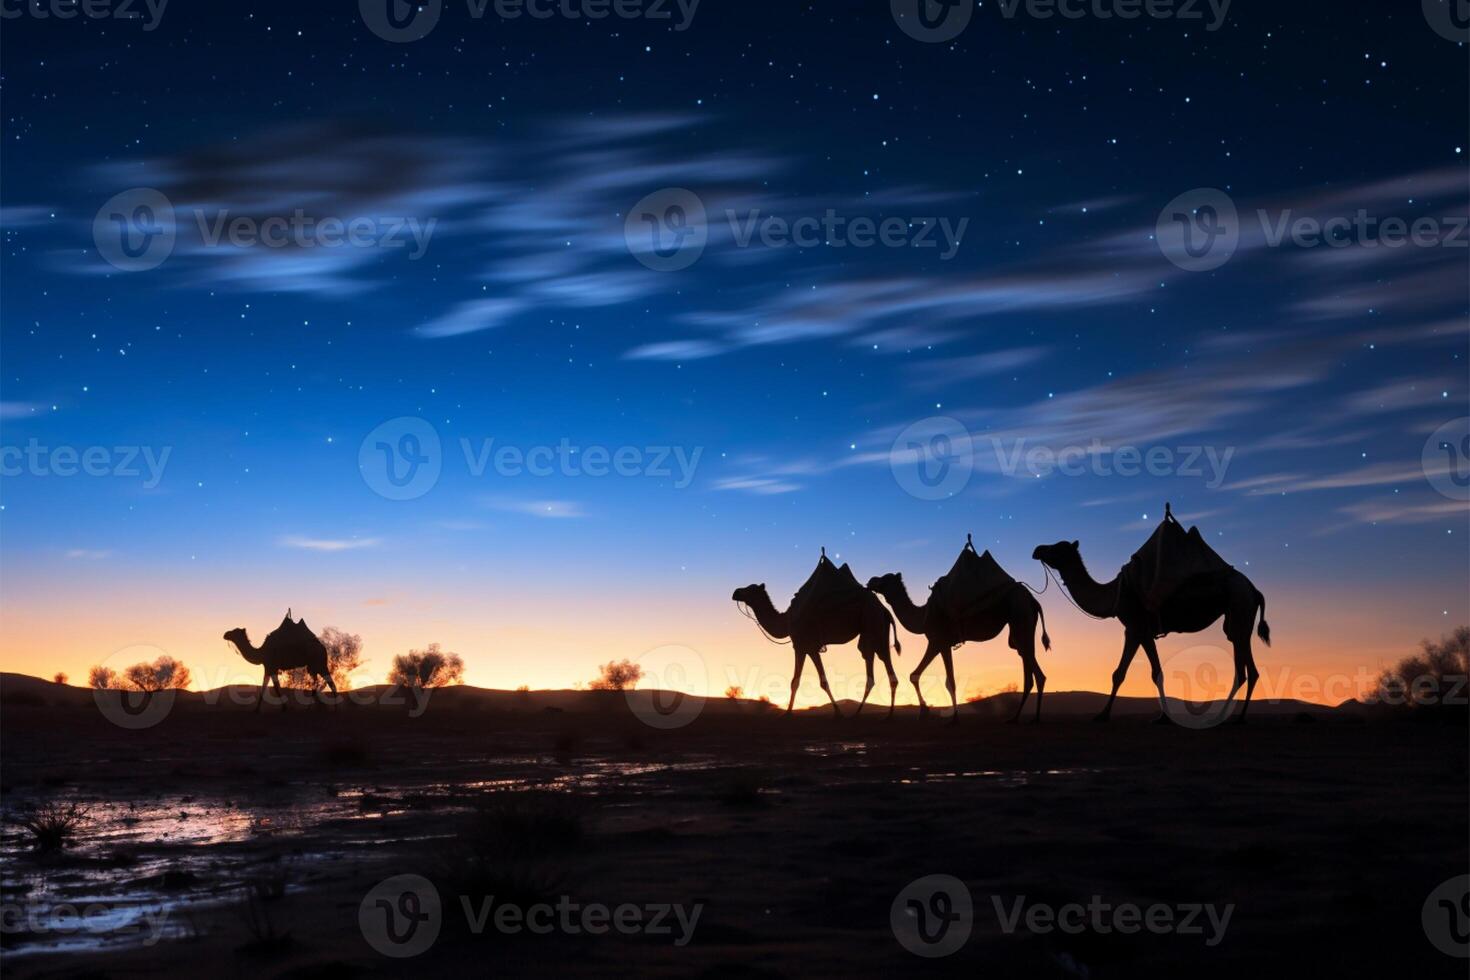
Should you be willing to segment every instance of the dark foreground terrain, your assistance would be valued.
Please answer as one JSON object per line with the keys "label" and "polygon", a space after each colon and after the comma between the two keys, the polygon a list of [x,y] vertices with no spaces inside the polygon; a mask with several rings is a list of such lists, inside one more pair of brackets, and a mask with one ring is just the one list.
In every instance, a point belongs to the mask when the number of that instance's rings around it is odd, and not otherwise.
{"label": "dark foreground terrain", "polygon": [[[256,715],[238,710],[178,710],[147,731],[124,731],[84,705],[8,703],[0,714],[0,790],[9,817],[46,802],[81,801],[88,813],[72,847],[51,856],[36,853],[29,832],[10,824],[4,831],[5,976],[347,976],[473,970],[473,975],[876,976],[911,970],[975,977],[1460,976],[1467,966],[1433,947],[1421,914],[1435,886],[1467,871],[1467,734],[1464,727],[1277,713],[1247,727],[1155,727],[1134,716],[1097,726],[1066,714],[1040,725],[1009,726],[978,715],[955,727],[911,715],[835,722],[821,713],[786,719],[764,712],[708,714],[672,733],[650,729],[613,698],[602,712],[484,710],[451,704],[418,716],[357,706]],[[968,886],[974,926],[957,953],[927,961],[902,946],[890,919],[899,892],[926,875],[950,875]],[[691,931],[666,912],[663,933],[609,928],[604,919],[578,919],[545,935],[474,924],[490,895],[496,906],[632,906],[646,925],[662,906],[702,907]],[[429,880],[440,899],[436,939],[416,958],[389,958],[373,948],[430,928],[425,896],[396,887],[369,899],[379,881],[407,873]],[[1105,913],[1087,913],[1068,931],[1047,927],[1044,911],[1162,905],[1176,926],[1143,929]],[[952,896],[935,902],[922,888],[919,909],[928,935],[957,911]],[[1222,930],[1193,905],[1231,911]],[[1041,907],[1035,929],[1012,914]]]}

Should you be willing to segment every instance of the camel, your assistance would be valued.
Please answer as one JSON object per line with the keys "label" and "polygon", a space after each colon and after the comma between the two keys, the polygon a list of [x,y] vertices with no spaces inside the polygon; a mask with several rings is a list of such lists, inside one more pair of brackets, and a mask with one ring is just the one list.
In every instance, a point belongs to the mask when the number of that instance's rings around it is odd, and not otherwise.
{"label": "camel", "polygon": [[[335,697],[337,691],[329,669],[327,649],[309,629],[303,621],[292,623],[289,612],[281,627],[269,634],[259,649],[253,646],[244,628],[236,628],[224,633],[224,639],[234,644],[246,662],[263,666],[263,677],[255,711],[260,712],[268,680],[272,684],[277,697],[282,696],[278,673],[304,667],[316,679],[325,681]],[[283,700],[283,711],[287,703]]]}
{"label": "camel", "polygon": [[925,636],[928,644],[925,655],[909,678],[919,698],[921,717],[930,713],[919,685],[922,673],[936,656],[942,656],[946,673],[946,686],[952,701],[951,724],[959,721],[952,653],[963,642],[983,642],[994,638],[1008,627],[1008,645],[1020,655],[1023,664],[1024,688],[1021,699],[1010,722],[1018,722],[1035,681],[1037,692],[1035,719],[1039,723],[1046,678],[1036,659],[1034,638],[1038,619],[1042,626],[1042,646],[1049,651],[1051,645],[1040,603],[1019,582],[992,602],[956,623],[932,601],[920,607],[911,600],[900,573],[891,573],[869,580],[867,587],[887,600],[902,626],[910,632]]}
{"label": "camel", "polygon": [[1235,723],[1244,723],[1259,674],[1252,653],[1251,632],[1259,611],[1260,621],[1255,633],[1270,646],[1270,630],[1265,618],[1265,597],[1244,574],[1231,567],[1221,572],[1188,579],[1164,603],[1156,617],[1147,610],[1136,591],[1123,587],[1121,573],[1108,583],[1096,583],[1082,561],[1078,540],[1038,546],[1032,556],[1057,572],[1079,609],[1097,618],[1117,618],[1125,628],[1124,650],[1112,678],[1112,690],[1096,721],[1108,721],[1119,688],[1140,645],[1150,661],[1151,676],[1158,693],[1160,714],[1155,723],[1169,724],[1163,681],[1163,672],[1155,640],[1169,633],[1193,633],[1205,630],[1223,615],[1224,631],[1234,650],[1234,679],[1221,717],[1229,717],[1235,696],[1244,682],[1246,688],[1245,703]]}
{"label": "camel", "polygon": [[816,667],[821,687],[828,694],[836,718],[844,717],[829,686],[821,655],[828,645],[848,643],[856,638],[866,666],[866,688],[856,713],[860,715],[874,685],[874,657],[882,659],[890,682],[890,708],[887,717],[890,721],[894,713],[898,680],[891,661],[889,642],[890,629],[897,653],[902,652],[893,618],[871,592],[854,592],[854,600],[833,602],[818,610],[814,622],[804,615],[793,621],[789,611],[778,611],[769,596],[765,583],[735,589],[732,599],[749,607],[763,631],[775,639],[791,638],[795,662],[787,710],[790,717],[806,659],[810,658]]}

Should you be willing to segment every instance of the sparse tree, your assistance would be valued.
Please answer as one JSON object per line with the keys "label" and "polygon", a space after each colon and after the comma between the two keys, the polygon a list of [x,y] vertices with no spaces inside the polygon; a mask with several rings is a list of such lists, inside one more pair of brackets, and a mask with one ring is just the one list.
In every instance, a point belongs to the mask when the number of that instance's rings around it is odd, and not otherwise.
{"label": "sparse tree", "polygon": [[90,668],[88,680],[91,688],[101,690],[112,689],[120,687],[119,680],[114,670],[104,666],[98,665]]}
{"label": "sparse tree", "polygon": [[1421,642],[1421,653],[1404,659],[1381,674],[1370,698],[1386,705],[1414,707],[1457,707],[1464,711],[1467,695],[1467,679],[1470,675],[1470,627],[1462,626],[1437,641],[1426,639]]}
{"label": "sparse tree", "polygon": [[69,680],[69,676],[64,672],[57,672],[53,677],[53,683],[60,685],[66,685]]}
{"label": "sparse tree", "polygon": [[458,654],[442,652],[438,643],[433,643],[424,651],[411,650],[408,654],[395,655],[388,677],[388,683],[407,687],[428,688],[443,687],[463,682],[464,662]]}
{"label": "sparse tree", "polygon": [[601,665],[599,676],[589,683],[589,689],[595,691],[624,691],[634,689],[643,675],[642,667],[627,659],[620,661],[614,661]]}
{"label": "sparse tree", "polygon": [[738,700],[742,699],[744,695],[743,688],[738,685],[730,685],[725,692],[725,696],[729,699],[734,700]]}
{"label": "sparse tree", "polygon": [[[340,692],[351,689],[351,675],[363,666],[362,640],[359,635],[349,634],[334,627],[326,627],[318,637],[327,651],[328,659],[328,669],[336,689]],[[325,686],[324,682],[313,677],[305,667],[292,668],[286,675],[286,684],[290,687],[314,692]]]}
{"label": "sparse tree", "polygon": [[152,664],[144,662],[128,667],[124,673],[126,686],[134,690],[146,693],[152,693],[166,690],[187,688],[191,680],[190,670],[181,662],[167,655],[158,657]]}

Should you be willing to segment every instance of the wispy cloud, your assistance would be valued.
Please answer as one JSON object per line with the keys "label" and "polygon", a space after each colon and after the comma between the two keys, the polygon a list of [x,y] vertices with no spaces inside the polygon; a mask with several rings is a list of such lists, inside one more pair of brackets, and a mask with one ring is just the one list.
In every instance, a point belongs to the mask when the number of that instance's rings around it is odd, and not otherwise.
{"label": "wispy cloud", "polygon": [[322,552],[337,552],[376,547],[381,543],[380,539],[373,538],[326,539],[292,535],[287,535],[279,539],[279,545],[284,547]]}

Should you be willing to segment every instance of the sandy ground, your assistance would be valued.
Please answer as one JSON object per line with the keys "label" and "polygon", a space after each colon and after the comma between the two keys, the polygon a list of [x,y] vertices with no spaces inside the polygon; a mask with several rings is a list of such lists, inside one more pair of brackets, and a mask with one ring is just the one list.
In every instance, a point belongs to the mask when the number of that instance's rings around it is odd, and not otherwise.
{"label": "sandy ground", "polygon": [[[8,705],[0,716],[0,791],[7,814],[44,799],[80,799],[92,814],[76,845],[59,857],[38,856],[14,826],[0,836],[7,915],[3,957],[7,977],[209,975],[217,977],[392,975],[451,969],[491,975],[868,976],[920,969],[937,975],[1059,977],[1302,975],[1465,977],[1465,965],[1433,948],[1420,918],[1434,887],[1470,869],[1466,733],[1464,728],[1342,719],[1294,723],[1282,718],[1198,731],[1122,719],[1104,727],[1069,718],[1037,725],[802,718],[704,717],[678,732],[655,732],[619,709],[591,715],[450,710],[420,716],[350,708],[259,716],[223,711],[179,712],[149,731],[123,732],[93,711]],[[492,890],[498,902],[633,905],[648,919],[663,905],[702,906],[687,945],[670,934],[472,931],[459,894],[475,909]],[[361,906],[377,882],[406,873],[431,880],[442,902],[437,940],[413,959],[382,956],[365,937]],[[967,940],[949,956],[924,960],[901,945],[890,919],[900,892],[925,875],[950,875],[966,884],[973,905]],[[1231,916],[1222,932],[1196,911],[1200,931],[1116,931],[1105,916],[1072,933],[1005,923],[1013,910],[1164,905],[1179,923],[1196,904]],[[97,930],[58,930],[57,906],[91,904]],[[952,909],[925,898],[932,916]]]}

